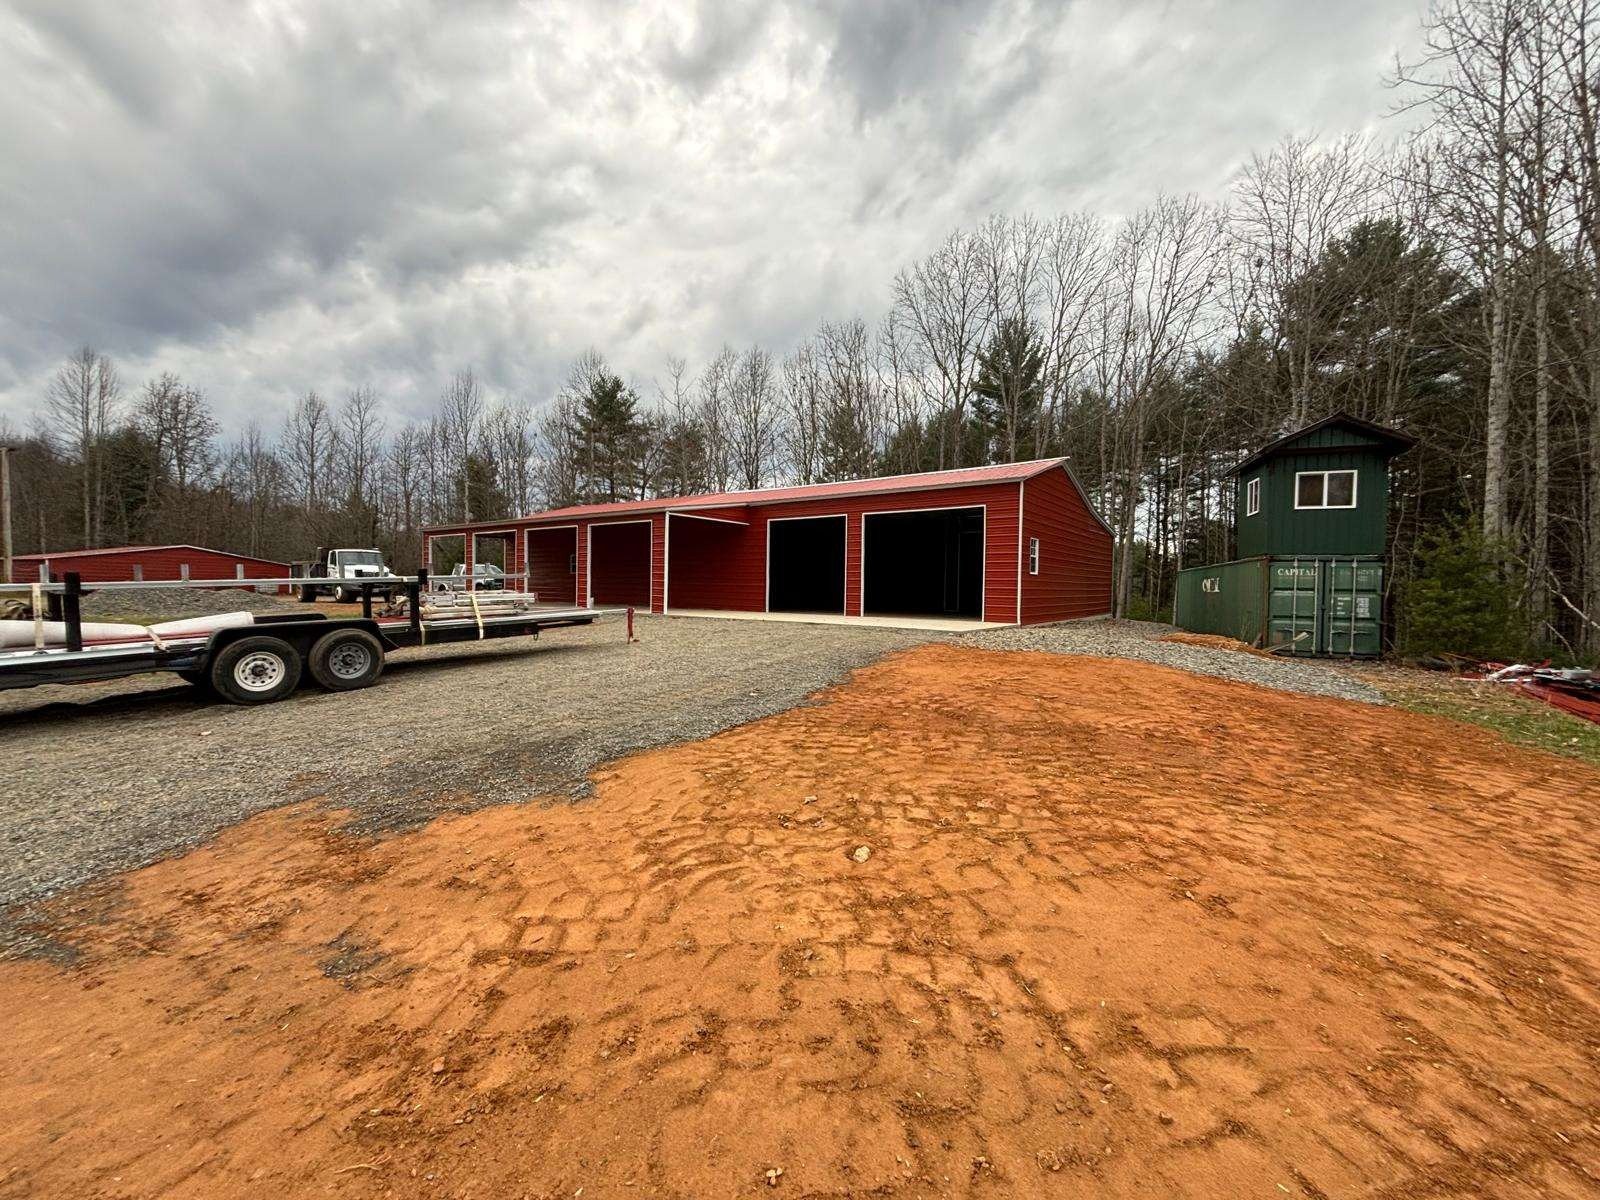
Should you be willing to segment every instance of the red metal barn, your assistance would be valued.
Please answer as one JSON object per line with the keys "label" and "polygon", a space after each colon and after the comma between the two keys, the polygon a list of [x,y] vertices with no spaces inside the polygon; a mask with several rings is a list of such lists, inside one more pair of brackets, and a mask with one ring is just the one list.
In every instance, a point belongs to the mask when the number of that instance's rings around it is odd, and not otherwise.
{"label": "red metal barn", "polygon": [[596,606],[629,605],[659,613],[797,613],[926,618],[1028,624],[1107,614],[1111,607],[1112,535],[1061,458],[848,482],[569,507],[511,520],[427,528],[424,547],[431,563],[440,539],[461,537],[468,562],[491,559],[512,574],[528,573],[527,586],[551,602]]}
{"label": "red metal barn", "polygon": [[192,545],[166,545],[158,546],[130,546],[14,556],[14,582],[29,582],[63,576],[68,572],[78,572],[85,583],[140,580],[149,581],[175,581],[185,579],[282,578],[289,575],[289,564]]}

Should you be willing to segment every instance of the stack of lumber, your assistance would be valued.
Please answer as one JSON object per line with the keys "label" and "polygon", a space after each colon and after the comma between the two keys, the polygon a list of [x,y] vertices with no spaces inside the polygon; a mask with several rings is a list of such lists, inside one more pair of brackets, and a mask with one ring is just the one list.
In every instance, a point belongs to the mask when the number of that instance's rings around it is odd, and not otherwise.
{"label": "stack of lumber", "polygon": [[[517,615],[534,611],[539,607],[536,594],[504,591],[462,592],[431,593],[423,597],[421,604],[421,614],[424,619],[478,616],[482,618]],[[406,603],[403,599],[398,605],[403,613]]]}

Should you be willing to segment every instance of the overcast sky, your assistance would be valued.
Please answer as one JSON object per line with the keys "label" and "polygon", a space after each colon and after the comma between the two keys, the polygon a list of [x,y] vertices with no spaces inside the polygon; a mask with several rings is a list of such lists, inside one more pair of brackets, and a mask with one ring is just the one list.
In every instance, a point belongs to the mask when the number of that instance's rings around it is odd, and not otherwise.
{"label": "overcast sky", "polygon": [[547,400],[574,356],[592,344],[647,392],[671,353],[701,364],[723,341],[786,349],[823,319],[881,315],[895,269],[993,210],[1129,212],[1163,190],[1220,196],[1244,157],[1290,133],[1389,132],[1382,75],[1395,52],[1416,46],[1419,9],[1408,0],[1082,0],[1030,3],[841,0],[819,3],[502,3],[485,0],[218,3],[214,0],[0,0],[0,343],[0,419],[30,425],[50,373],[85,342],[114,357],[129,388],[166,369],[205,389],[231,435],[253,418],[274,431],[297,392],[375,385],[395,420],[425,415],[451,372],[471,365],[494,394]]}

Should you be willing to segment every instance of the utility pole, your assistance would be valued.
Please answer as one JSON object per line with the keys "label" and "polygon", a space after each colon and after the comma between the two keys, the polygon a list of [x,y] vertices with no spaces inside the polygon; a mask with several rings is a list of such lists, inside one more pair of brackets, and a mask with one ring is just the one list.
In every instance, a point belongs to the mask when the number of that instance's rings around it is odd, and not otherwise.
{"label": "utility pole", "polygon": [[0,443],[0,582],[15,582],[13,575],[13,540],[10,460],[14,448]]}

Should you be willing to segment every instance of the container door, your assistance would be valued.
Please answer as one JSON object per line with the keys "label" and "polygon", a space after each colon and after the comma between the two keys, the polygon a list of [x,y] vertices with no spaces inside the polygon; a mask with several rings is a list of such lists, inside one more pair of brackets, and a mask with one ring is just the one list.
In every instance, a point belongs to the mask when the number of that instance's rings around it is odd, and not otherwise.
{"label": "container door", "polygon": [[1381,626],[1383,583],[1383,563],[1370,561],[1332,560],[1326,573],[1327,592],[1323,604],[1324,619],[1322,641],[1325,653],[1340,656],[1366,657],[1377,656],[1381,650]]}
{"label": "container door", "polygon": [[1286,652],[1298,655],[1314,655],[1322,652],[1323,641],[1319,636],[1322,623],[1323,563],[1313,558],[1297,560],[1279,558],[1271,563],[1267,648],[1287,647]]}

